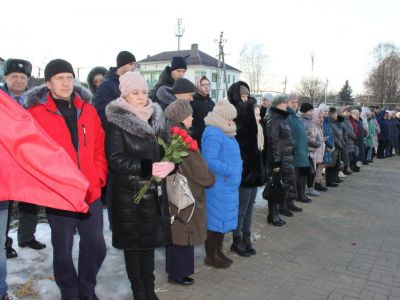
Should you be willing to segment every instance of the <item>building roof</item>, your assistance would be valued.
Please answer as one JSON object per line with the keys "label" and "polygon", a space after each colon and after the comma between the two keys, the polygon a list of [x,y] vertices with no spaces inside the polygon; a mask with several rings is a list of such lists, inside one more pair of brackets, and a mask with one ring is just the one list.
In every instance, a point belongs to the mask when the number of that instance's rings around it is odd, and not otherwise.
{"label": "building roof", "polygon": [[[159,53],[155,55],[151,56],[139,61],[139,63],[147,63],[171,61],[174,56],[182,56],[185,60],[188,66],[195,65],[202,65],[210,67],[218,68],[218,60],[215,58],[199,50],[197,44],[193,44],[190,50],[171,51],[167,51]],[[227,70],[238,71],[236,72],[241,72],[241,71],[225,63]]]}

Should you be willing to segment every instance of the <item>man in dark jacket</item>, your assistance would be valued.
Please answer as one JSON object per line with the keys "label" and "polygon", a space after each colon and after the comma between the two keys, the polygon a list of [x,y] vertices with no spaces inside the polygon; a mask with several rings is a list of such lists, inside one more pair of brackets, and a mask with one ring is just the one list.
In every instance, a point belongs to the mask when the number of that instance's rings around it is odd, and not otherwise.
{"label": "man in dark jacket", "polygon": [[[28,87],[28,83],[32,70],[32,66],[30,62],[22,59],[8,59],[4,64],[4,73],[5,85],[1,89],[17,102],[23,106],[24,101]],[[46,245],[36,240],[34,235],[36,230],[37,222],[38,205],[21,202],[18,205],[18,215],[19,219],[18,234],[18,242],[20,247],[29,247],[37,250],[45,248]],[[12,258],[17,256],[16,252],[12,247],[13,240],[8,236],[8,232],[10,223],[13,204],[13,201],[9,201],[9,210],[8,223],[6,233],[6,252],[7,258]]]}
{"label": "man in dark jacket", "polygon": [[150,90],[149,96],[152,100],[160,105],[163,111],[164,111],[169,104],[174,100],[169,97],[167,98],[159,97],[161,96],[157,93],[160,88],[164,86],[171,88],[176,80],[180,78],[183,78],[186,72],[187,68],[187,64],[184,58],[179,56],[173,58],[171,62],[171,66],[166,66],[160,76],[158,81],[151,91]]}
{"label": "man in dark jacket", "polygon": [[209,95],[210,89],[210,82],[206,76],[203,76],[196,79],[196,89],[197,91],[193,97],[193,101],[190,103],[192,107],[193,111],[193,122],[192,127],[193,137],[198,143],[201,148],[201,139],[205,128],[205,124],[204,119],[213,108],[215,104]]}
{"label": "man in dark jacket", "polygon": [[[69,212],[56,209],[46,208],[47,217],[51,230],[51,239],[53,247],[53,264],[55,280],[61,291],[62,299],[67,300],[99,300],[95,294],[96,278],[106,254],[106,247],[103,232],[103,213],[100,199],[101,187],[105,185],[107,173],[107,163],[104,150],[104,132],[102,128],[100,119],[94,107],[83,100],[74,86],[74,71],[70,63],[60,58],[49,62],[44,69],[46,85],[32,90],[27,96],[27,104],[29,111],[47,133],[64,149],[71,159],[71,164],[75,164],[89,181],[89,186],[84,200],[90,206],[87,214]],[[78,264],[80,269],[78,274],[75,269],[72,256],[74,236],[77,231],[80,235]],[[37,90],[44,90],[44,96],[39,98]]]}
{"label": "man in dark jacket", "polygon": [[105,78],[101,85],[97,89],[92,101],[100,117],[102,124],[104,130],[106,131],[108,127],[108,123],[107,119],[105,115],[105,109],[109,102],[116,99],[120,96],[119,83],[119,77],[129,71],[134,71],[136,64],[136,60],[135,56],[131,53],[127,51],[121,51],[118,55],[116,61],[117,63],[117,67],[113,67],[105,74]]}

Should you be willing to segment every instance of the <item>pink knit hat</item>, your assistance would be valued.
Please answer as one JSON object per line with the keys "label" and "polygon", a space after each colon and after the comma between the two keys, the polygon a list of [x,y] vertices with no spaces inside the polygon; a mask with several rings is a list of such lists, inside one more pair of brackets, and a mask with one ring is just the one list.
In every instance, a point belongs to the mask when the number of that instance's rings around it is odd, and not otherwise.
{"label": "pink knit hat", "polygon": [[134,90],[148,90],[148,86],[146,82],[142,76],[137,73],[135,73],[131,71],[129,71],[122,75],[119,79],[120,83],[119,88],[121,92],[121,96],[123,97],[128,95],[128,94]]}

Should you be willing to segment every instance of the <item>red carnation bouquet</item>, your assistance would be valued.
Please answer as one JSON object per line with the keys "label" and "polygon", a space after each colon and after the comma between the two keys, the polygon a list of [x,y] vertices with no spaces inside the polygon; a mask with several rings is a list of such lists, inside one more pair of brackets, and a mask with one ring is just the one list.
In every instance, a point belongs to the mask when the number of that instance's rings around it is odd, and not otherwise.
{"label": "red carnation bouquet", "polygon": [[[197,141],[192,139],[187,132],[187,131],[178,127],[173,127],[170,129],[171,135],[171,139],[170,143],[166,143],[162,138],[158,137],[157,142],[164,148],[165,154],[161,161],[162,162],[168,161],[173,163],[178,164],[182,163],[183,158],[189,155],[189,151],[195,152],[199,149]],[[161,178],[154,176],[152,176],[150,180],[145,183],[139,191],[135,194],[133,199],[135,204],[139,204],[141,200],[150,187],[153,181],[161,182]]]}

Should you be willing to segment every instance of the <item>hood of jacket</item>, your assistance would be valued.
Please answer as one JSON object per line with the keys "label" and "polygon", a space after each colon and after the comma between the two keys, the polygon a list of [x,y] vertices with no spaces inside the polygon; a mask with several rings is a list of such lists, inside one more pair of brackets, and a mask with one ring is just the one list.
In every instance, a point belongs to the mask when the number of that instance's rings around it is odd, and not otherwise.
{"label": "hood of jacket", "polygon": [[87,77],[87,83],[92,94],[96,93],[97,87],[94,85],[93,80],[96,74],[102,74],[104,77],[107,72],[107,69],[103,67],[99,66],[92,69],[89,73]]}
{"label": "hood of jacket", "polygon": [[171,71],[170,66],[166,66],[165,68],[160,75],[158,82],[158,83],[162,83],[162,85],[166,85],[171,86],[173,85],[175,81],[174,80],[171,76]]}
{"label": "hood of jacket", "polygon": [[[34,106],[40,103],[41,104],[45,104],[46,102],[46,98],[47,94],[49,91],[46,85],[44,84],[45,85],[38,86],[33,88],[26,93],[26,97],[24,105],[24,107],[29,108]],[[80,85],[74,85],[73,92],[77,94],[84,102],[90,103],[91,101],[92,95],[90,91],[86,88]]]}
{"label": "hood of jacket", "polygon": [[152,139],[156,136],[160,135],[164,131],[165,127],[165,120],[162,109],[157,103],[153,103],[153,113],[148,122],[146,122],[138,118],[137,116],[120,105],[118,103],[118,99],[110,102],[107,106],[105,112],[107,118],[109,122],[114,124],[131,134],[143,138],[148,138]]}
{"label": "hood of jacket", "polygon": [[240,86],[245,86],[250,92],[250,88],[249,86],[246,82],[242,81],[237,81],[230,86],[228,90],[227,95],[229,102],[235,106],[236,108],[240,103],[244,102],[241,100],[240,93]]}
{"label": "hood of jacket", "polygon": [[270,107],[269,109],[270,111],[275,113],[279,115],[283,118],[285,119],[288,118],[289,114],[289,112],[287,111],[282,110],[275,107]]}

